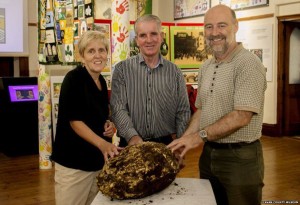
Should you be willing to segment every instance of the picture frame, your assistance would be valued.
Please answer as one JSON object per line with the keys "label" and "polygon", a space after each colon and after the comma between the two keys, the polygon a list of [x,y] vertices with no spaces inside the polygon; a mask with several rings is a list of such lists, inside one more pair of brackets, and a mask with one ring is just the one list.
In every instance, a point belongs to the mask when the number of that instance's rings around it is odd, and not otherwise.
{"label": "picture frame", "polygon": [[108,60],[106,66],[103,70],[102,72],[112,73],[111,72],[111,63],[112,43],[110,39],[111,39],[111,20],[105,19],[95,19],[94,22],[94,30],[96,30],[100,32],[110,41],[109,44],[110,45],[109,47]]}
{"label": "picture frame", "polygon": [[175,26],[175,23],[171,23],[163,22],[162,25],[162,31],[164,36],[163,37],[163,42],[161,46],[161,53],[164,58],[171,61],[171,51],[172,49],[170,35],[170,28],[171,26]]}
{"label": "picture frame", "polygon": [[[100,1],[94,1],[95,15],[95,19],[112,19],[112,1],[110,0],[102,0]],[[130,17],[130,20],[134,21],[137,17],[137,13],[138,5],[137,7],[138,2],[140,2],[143,0],[127,0],[128,3],[129,1],[130,9],[131,9],[129,13]],[[125,1],[120,1],[118,6],[122,6],[122,2],[125,3]],[[102,5],[97,5],[100,4]]]}
{"label": "picture frame", "polygon": [[136,42],[135,37],[134,25],[134,21],[130,21],[129,37],[130,51],[130,57],[133,56],[138,55],[139,51],[139,49]]}
{"label": "picture frame", "polygon": [[51,76],[50,78],[50,82],[51,86],[50,85],[51,99],[52,108],[51,106],[52,118],[52,126],[54,137],[56,132],[57,118],[58,114],[59,98],[61,87],[64,77],[65,76]]}
{"label": "picture frame", "polygon": [[211,0],[197,0],[199,1],[191,0],[183,0],[185,1],[179,0],[174,0],[174,20],[178,20],[179,19],[192,17],[204,15],[208,10],[211,6]]}
{"label": "picture frame", "polygon": [[186,69],[182,70],[183,75],[185,80],[186,85],[197,85],[198,83],[198,78],[199,68],[197,69]]}
{"label": "picture frame", "polygon": [[222,4],[229,6],[231,9],[235,10],[239,10],[251,8],[266,6],[269,6],[269,0],[219,0],[219,3]]}
{"label": "picture frame", "polygon": [[179,68],[186,69],[184,68],[191,69],[195,69],[199,68],[202,63],[209,58],[209,55],[206,53],[204,35],[204,24],[178,24],[170,27],[171,41],[171,48],[172,46],[171,55],[171,61],[176,64]]}

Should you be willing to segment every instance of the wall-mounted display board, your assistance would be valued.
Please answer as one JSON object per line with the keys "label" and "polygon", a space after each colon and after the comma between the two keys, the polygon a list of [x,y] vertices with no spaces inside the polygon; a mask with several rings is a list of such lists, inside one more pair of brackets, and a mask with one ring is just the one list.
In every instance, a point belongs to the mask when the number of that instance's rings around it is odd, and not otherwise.
{"label": "wall-mounted display board", "polygon": [[[107,19],[95,19],[94,22],[94,30],[100,31],[105,37],[111,41],[111,20]],[[109,91],[111,88],[111,76],[112,72],[111,59],[112,47],[110,42],[109,50],[107,59],[106,67],[102,70],[102,74],[106,81],[107,86]]]}
{"label": "wall-mounted display board", "polygon": [[[151,14],[152,12],[152,0],[124,0],[122,1],[120,0],[120,3],[118,7],[119,11],[130,9],[130,20],[134,21],[134,20],[138,19],[136,18],[145,14]],[[110,19],[111,21],[112,11],[112,1],[110,0],[102,0],[100,1],[95,1],[95,18],[98,19]]]}
{"label": "wall-mounted display board", "polygon": [[78,40],[83,33],[88,30],[92,30],[94,25],[94,5],[93,0],[39,0],[39,5],[39,63],[75,63],[79,61],[78,56],[75,55],[77,46]]}
{"label": "wall-mounted display board", "polygon": [[55,138],[56,130],[57,120],[58,116],[59,98],[61,87],[62,81],[63,83],[64,76],[51,76],[51,94],[52,112],[52,125],[53,135],[53,139]]}
{"label": "wall-mounted display board", "polygon": [[185,81],[187,85],[197,85],[198,83],[198,77],[199,69],[184,69],[182,70]]}
{"label": "wall-mounted display board", "polygon": [[168,60],[171,60],[171,50],[172,48],[170,42],[170,27],[176,25],[173,23],[162,23],[163,38],[163,42],[162,42],[160,50],[163,57]]}
{"label": "wall-mounted display board", "polygon": [[[100,31],[107,39],[111,40],[111,20],[107,20],[95,19],[94,22],[94,30]],[[108,62],[107,60],[106,66],[103,70],[102,72],[106,73],[110,73],[111,71],[111,54],[112,50],[111,45],[111,41],[110,43],[108,57]]]}
{"label": "wall-mounted display board", "polygon": [[179,19],[192,17],[204,15],[208,10],[211,6],[211,0],[174,0],[174,20]]}
{"label": "wall-mounted display board", "polygon": [[254,23],[243,21],[244,22],[239,22],[239,28],[236,39],[238,42],[242,42],[244,47],[252,52],[260,58],[264,66],[266,67],[267,71],[266,75],[267,81],[272,81],[273,75],[272,76],[273,62],[273,43],[273,25],[271,24],[266,24],[258,25]]}
{"label": "wall-mounted display board", "polygon": [[171,44],[172,49],[171,52],[171,61],[176,64],[180,68],[190,68],[194,69],[199,68],[202,63],[209,57],[207,53],[205,48],[204,33],[204,29],[203,24],[176,24],[176,26],[170,26]]}
{"label": "wall-mounted display board", "polygon": [[22,56],[29,56],[28,45],[28,0],[1,0],[0,3],[0,57],[5,56],[13,57]]}
{"label": "wall-mounted display board", "polygon": [[264,6],[269,6],[269,0],[219,0],[220,5],[221,4],[224,4],[235,10],[241,9],[245,9],[250,8]]}
{"label": "wall-mounted display board", "polygon": [[[111,11],[112,1],[110,0],[97,1],[91,0],[39,0],[39,47],[38,45],[39,62],[46,64],[78,64],[80,61],[77,48],[78,41],[80,37],[85,31],[97,29],[98,30],[104,31],[106,26],[111,27]],[[123,13],[131,9],[135,15],[135,18],[144,14],[152,12],[152,0],[123,0],[121,1],[117,1],[116,9],[118,13]],[[110,54],[108,65],[104,72],[110,72],[111,62],[111,56]],[[111,37],[110,33],[114,31],[109,28],[109,33],[107,34]],[[95,19],[95,15],[99,17]],[[98,22],[94,21],[98,18]]]}

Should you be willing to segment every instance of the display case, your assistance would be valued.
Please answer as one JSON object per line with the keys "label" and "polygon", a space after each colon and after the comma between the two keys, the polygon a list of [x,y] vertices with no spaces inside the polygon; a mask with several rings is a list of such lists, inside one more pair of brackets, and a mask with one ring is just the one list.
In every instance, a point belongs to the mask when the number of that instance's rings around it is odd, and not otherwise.
{"label": "display case", "polygon": [[13,156],[33,154],[38,154],[38,96],[38,85],[36,77],[5,77],[0,79],[0,125],[1,129],[0,142],[0,151],[9,156]]}

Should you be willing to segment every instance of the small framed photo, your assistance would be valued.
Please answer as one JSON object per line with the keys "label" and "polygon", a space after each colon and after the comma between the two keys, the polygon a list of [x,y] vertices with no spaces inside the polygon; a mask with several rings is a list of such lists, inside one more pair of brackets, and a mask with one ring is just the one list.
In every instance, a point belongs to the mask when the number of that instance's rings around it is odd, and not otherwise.
{"label": "small framed photo", "polygon": [[234,10],[238,10],[250,8],[264,6],[269,6],[269,0],[219,0],[219,3],[222,4],[229,6],[230,8]]}
{"label": "small framed photo", "polygon": [[204,15],[208,10],[211,6],[211,0],[197,0],[199,1],[191,0],[174,0],[174,20],[179,19],[192,17]]}
{"label": "small framed photo", "polygon": [[[105,72],[110,73],[111,71],[111,54],[112,50],[111,43],[111,21],[106,19],[95,19],[94,22],[94,30],[96,30],[100,32],[110,41],[109,45],[110,45],[109,49],[108,60],[106,66],[103,70],[102,72],[105,73]],[[107,82],[108,84],[108,81]]]}
{"label": "small framed photo", "polygon": [[188,85],[197,85],[198,83],[198,75],[199,69],[184,69],[186,70],[182,70],[183,75],[186,83]]}

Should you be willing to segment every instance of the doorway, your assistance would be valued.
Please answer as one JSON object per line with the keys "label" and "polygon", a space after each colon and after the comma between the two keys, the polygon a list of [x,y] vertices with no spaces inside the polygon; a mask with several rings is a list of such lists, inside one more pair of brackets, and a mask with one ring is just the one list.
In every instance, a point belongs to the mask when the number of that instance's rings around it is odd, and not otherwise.
{"label": "doorway", "polygon": [[299,45],[300,37],[299,33],[300,31],[300,15],[294,15],[290,16],[278,17],[278,77],[277,75],[278,88],[277,97],[278,95],[277,104],[277,113],[278,131],[280,136],[292,136],[300,134],[300,64],[299,55],[300,51],[300,47],[295,46],[295,43]]}

